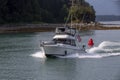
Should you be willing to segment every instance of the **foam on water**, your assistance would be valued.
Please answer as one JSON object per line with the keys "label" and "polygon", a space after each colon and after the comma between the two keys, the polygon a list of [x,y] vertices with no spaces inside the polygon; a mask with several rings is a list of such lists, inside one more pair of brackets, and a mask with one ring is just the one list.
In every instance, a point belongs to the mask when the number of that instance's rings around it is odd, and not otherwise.
{"label": "foam on water", "polygon": [[63,58],[78,58],[79,54],[80,53],[74,53],[74,54],[63,56],[58,56],[56,57]]}
{"label": "foam on water", "polygon": [[79,55],[78,59],[79,58],[102,58],[102,56],[98,54],[87,54],[85,55]]}
{"label": "foam on water", "polygon": [[73,54],[68,56],[58,56],[56,57],[63,58],[73,58],[86,59],[86,58],[91,59],[96,59],[97,58],[98,59],[106,57],[116,56],[120,56],[120,53],[109,53],[105,54],[107,53],[97,54],[93,53],[95,54],[88,54],[90,53],[85,54],[81,54],[75,53],[77,54]]}
{"label": "foam on water", "polygon": [[[79,59],[88,58],[94,58],[92,59],[97,58],[101,58],[113,56],[120,56],[120,53],[81,53],[83,54],[79,53],[74,53],[76,54],[73,54],[65,56],[56,56],[59,58],[81,58]],[[41,52],[35,52],[37,53],[30,55],[33,57],[39,58],[43,59],[46,58],[45,54],[44,54]]]}
{"label": "foam on water", "polygon": [[120,48],[120,42],[114,42],[108,41],[104,41],[97,47],[102,48],[112,48],[112,49],[116,48]]}
{"label": "foam on water", "polygon": [[37,52],[31,55],[32,57],[41,58],[46,58],[45,54],[41,51]]}
{"label": "foam on water", "polygon": [[116,42],[106,41],[102,41],[104,42],[100,43],[98,47],[94,47],[90,49],[85,50],[89,53],[119,53],[120,51],[120,42]]}
{"label": "foam on water", "polygon": [[101,43],[100,43],[98,47],[94,47],[90,49],[88,49],[86,50],[88,54],[100,55],[98,56],[102,57],[107,57],[112,56],[116,56],[120,55],[120,42],[104,41]]}

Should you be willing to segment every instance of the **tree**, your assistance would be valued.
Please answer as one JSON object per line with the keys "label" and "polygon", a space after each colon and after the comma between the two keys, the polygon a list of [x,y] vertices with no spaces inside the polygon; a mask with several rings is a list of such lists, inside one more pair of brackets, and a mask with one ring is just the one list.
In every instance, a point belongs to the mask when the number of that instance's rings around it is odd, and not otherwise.
{"label": "tree", "polygon": [[74,22],[85,22],[86,23],[87,22],[88,23],[92,21],[94,22],[95,20],[95,12],[92,6],[91,6],[87,3],[85,1],[83,5],[83,0],[82,2],[82,6],[80,2],[79,4],[77,3],[73,3],[77,5],[73,5],[70,10],[70,14],[71,14],[73,18],[72,18]]}
{"label": "tree", "polygon": [[[67,18],[71,4],[70,6],[70,0],[0,0],[0,23],[32,23],[36,22],[53,23],[61,23],[65,22],[66,18]],[[90,20],[94,21],[95,17],[95,12],[93,8],[94,7],[92,7],[87,3],[83,0],[75,0],[76,3],[80,1],[79,5],[73,7],[73,9],[72,13],[74,16],[74,20],[76,19],[80,21],[83,19],[83,15],[85,15],[84,20],[88,20],[88,18],[90,22]]]}

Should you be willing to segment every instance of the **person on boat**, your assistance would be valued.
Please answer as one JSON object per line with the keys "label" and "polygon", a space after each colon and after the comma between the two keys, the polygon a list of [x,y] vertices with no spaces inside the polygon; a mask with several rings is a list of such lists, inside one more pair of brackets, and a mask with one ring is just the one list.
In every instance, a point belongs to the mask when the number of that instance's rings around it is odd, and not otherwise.
{"label": "person on boat", "polygon": [[92,38],[90,38],[88,42],[88,45],[90,48],[94,46],[94,43]]}
{"label": "person on boat", "polygon": [[82,47],[83,51],[87,50],[84,48],[87,46],[83,45]]}

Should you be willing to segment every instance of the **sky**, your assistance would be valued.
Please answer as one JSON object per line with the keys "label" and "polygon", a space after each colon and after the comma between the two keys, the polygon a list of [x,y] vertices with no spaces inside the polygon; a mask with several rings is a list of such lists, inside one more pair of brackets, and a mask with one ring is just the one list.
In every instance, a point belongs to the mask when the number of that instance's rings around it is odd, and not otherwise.
{"label": "sky", "polygon": [[90,3],[94,8],[96,12],[96,15],[120,15],[120,0],[84,0]]}

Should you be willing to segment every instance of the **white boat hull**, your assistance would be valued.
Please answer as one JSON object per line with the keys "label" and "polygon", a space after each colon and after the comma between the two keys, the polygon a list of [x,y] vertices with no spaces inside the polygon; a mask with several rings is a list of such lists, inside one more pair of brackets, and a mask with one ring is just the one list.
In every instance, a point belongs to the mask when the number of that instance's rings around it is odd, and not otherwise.
{"label": "white boat hull", "polygon": [[[80,48],[77,48],[76,46],[62,45],[45,45],[41,47],[41,49],[45,54],[47,56],[63,56],[72,54],[76,53],[80,53],[81,52]],[[83,51],[82,50],[82,52],[83,52]]]}

